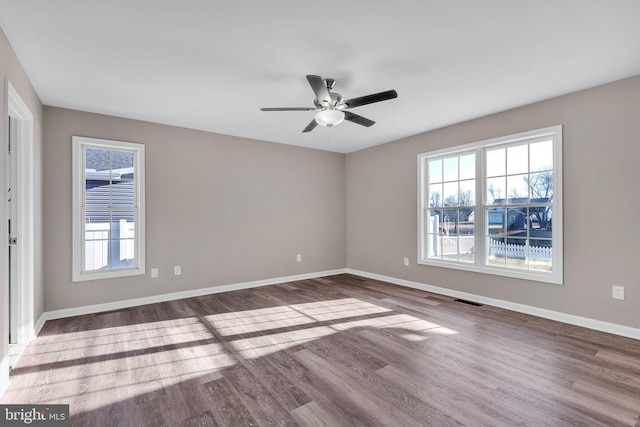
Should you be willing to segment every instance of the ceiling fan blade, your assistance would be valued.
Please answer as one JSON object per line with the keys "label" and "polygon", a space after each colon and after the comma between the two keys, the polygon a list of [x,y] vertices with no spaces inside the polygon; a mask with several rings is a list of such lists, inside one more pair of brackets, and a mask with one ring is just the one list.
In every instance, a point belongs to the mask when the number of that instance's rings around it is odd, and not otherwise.
{"label": "ceiling fan blade", "polygon": [[317,108],[313,107],[276,107],[272,108],[262,108],[259,110],[264,111],[310,111],[317,110]]}
{"label": "ceiling fan blade", "polygon": [[344,112],[345,116],[345,120],[347,120],[360,125],[367,127],[369,127],[375,124],[375,122],[371,120],[356,114],[346,111]]}
{"label": "ceiling fan blade", "polygon": [[397,92],[394,90],[387,91],[346,100],[344,102],[347,106],[347,108],[354,108],[360,106],[383,101],[393,99],[398,97]]}
{"label": "ceiling fan blade", "polygon": [[302,132],[304,133],[312,131],[317,125],[317,123],[314,118],[303,130]]}
{"label": "ceiling fan blade", "polygon": [[306,75],[307,79],[311,86],[315,94],[317,99],[321,102],[325,101],[327,102],[331,102],[331,97],[322,77],[315,75]]}

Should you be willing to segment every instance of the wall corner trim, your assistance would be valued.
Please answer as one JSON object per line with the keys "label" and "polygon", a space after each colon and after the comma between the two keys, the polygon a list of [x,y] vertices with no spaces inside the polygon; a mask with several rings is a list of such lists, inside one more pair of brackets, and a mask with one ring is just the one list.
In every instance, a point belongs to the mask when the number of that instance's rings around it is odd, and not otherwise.
{"label": "wall corner trim", "polygon": [[210,287],[157,295],[146,297],[124,300],[107,303],[63,309],[44,312],[38,321],[36,327],[36,335],[38,334],[46,321],[56,319],[115,310],[150,304],[170,301],[200,296],[277,284],[347,273],[347,269],[337,269],[335,270],[330,270],[275,278]]}
{"label": "wall corner trim", "polygon": [[383,275],[347,268],[347,273],[363,277],[382,281],[398,285],[476,302],[547,319],[621,336],[640,340],[640,329],[569,314],[488,297],[478,295],[449,289]]}
{"label": "wall corner trim", "polygon": [[0,398],[3,396],[9,385],[9,381],[8,380],[4,381],[4,380],[0,382]]}
{"label": "wall corner trim", "polygon": [[46,312],[43,312],[36,323],[34,327],[34,337],[37,337],[39,334],[47,319]]}

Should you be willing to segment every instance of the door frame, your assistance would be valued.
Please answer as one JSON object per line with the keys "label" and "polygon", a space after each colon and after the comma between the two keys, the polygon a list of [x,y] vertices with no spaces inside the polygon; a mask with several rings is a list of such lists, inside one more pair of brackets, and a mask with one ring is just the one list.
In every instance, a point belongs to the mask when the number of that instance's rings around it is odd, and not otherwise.
{"label": "door frame", "polygon": [[[18,289],[16,301],[16,318],[18,323],[16,343],[11,345],[10,360],[11,366],[20,354],[25,345],[35,337],[34,322],[34,204],[34,124],[33,115],[9,80],[5,80],[5,123],[7,131],[4,136],[5,143],[3,149],[6,150],[8,145],[8,127],[9,115],[17,121],[16,137],[17,193],[17,220],[16,236],[18,240],[17,251],[17,277]],[[2,235],[5,239],[4,244],[8,244],[8,237],[6,224],[2,224]],[[8,283],[8,269],[5,269],[4,282]],[[3,262],[7,266],[8,251]],[[9,321],[6,325],[8,337]],[[5,150],[4,158],[8,157]],[[5,286],[6,293],[9,287]],[[3,344],[8,346],[8,341]]]}

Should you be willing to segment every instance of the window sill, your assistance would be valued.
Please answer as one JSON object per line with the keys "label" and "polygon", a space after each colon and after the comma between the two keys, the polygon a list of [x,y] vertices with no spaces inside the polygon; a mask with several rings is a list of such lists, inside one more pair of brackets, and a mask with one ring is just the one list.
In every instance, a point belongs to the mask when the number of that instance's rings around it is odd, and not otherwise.
{"label": "window sill", "polygon": [[72,281],[75,282],[87,281],[103,279],[118,278],[132,276],[143,275],[146,273],[144,268],[128,268],[126,269],[120,269],[108,271],[85,272],[78,275],[74,275]]}
{"label": "window sill", "polygon": [[418,260],[417,264],[422,265],[445,268],[494,275],[509,277],[518,279],[535,281],[559,285],[563,285],[563,281],[562,274],[558,272],[549,273],[532,271],[530,270],[510,269],[494,268],[490,266],[480,266],[472,263],[466,264],[455,262],[450,262],[442,260],[435,260],[429,259],[427,260]]}

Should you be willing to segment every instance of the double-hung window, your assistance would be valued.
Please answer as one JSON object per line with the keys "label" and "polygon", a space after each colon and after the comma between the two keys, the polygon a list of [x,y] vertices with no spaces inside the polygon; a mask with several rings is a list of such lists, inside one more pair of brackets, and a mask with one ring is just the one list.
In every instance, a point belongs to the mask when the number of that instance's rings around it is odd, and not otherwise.
{"label": "double-hung window", "polygon": [[136,143],[107,140],[74,136],[72,140],[73,166],[73,281],[79,281],[145,274],[144,253],[144,220],[145,216],[144,203],[144,145]]}
{"label": "double-hung window", "polygon": [[562,284],[562,130],[561,125],[418,155],[419,194],[418,198],[419,212],[418,263]]}

